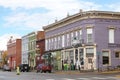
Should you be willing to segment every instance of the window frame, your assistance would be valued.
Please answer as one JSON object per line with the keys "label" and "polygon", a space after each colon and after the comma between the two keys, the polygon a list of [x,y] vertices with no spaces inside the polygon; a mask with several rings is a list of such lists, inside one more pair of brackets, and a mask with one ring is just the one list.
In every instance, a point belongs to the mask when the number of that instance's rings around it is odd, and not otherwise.
{"label": "window frame", "polygon": [[113,28],[109,28],[109,43],[114,43],[115,41],[115,29]]}
{"label": "window frame", "polygon": [[[115,52],[115,57],[116,59],[120,59],[120,52],[118,51]],[[116,52],[118,55],[116,57]]]}
{"label": "window frame", "polygon": [[[110,51],[108,50],[103,50],[102,53],[102,65],[108,65],[106,66],[110,65]],[[108,52],[108,56],[107,54],[108,58],[108,63],[104,63],[103,60],[104,62],[103,57],[103,52]]]}
{"label": "window frame", "polygon": [[87,28],[87,43],[93,43],[93,28],[91,27],[89,28]]}

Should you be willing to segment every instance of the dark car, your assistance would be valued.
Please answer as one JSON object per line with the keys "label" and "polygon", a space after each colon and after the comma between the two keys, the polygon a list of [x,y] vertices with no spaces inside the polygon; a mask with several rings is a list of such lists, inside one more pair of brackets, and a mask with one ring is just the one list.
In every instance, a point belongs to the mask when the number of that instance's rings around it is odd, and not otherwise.
{"label": "dark car", "polygon": [[21,72],[29,72],[30,68],[28,64],[20,64],[19,67]]}
{"label": "dark car", "polygon": [[37,72],[46,72],[44,73],[48,72],[51,73],[52,68],[51,65],[42,63],[40,65],[39,63],[37,67],[36,68]]}
{"label": "dark car", "polygon": [[11,71],[11,69],[8,65],[4,65],[3,67],[3,71]]}

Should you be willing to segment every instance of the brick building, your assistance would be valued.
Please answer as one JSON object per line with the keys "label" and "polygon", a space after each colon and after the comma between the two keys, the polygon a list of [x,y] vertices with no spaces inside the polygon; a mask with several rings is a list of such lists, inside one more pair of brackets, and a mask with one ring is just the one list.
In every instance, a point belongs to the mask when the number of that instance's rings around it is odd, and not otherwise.
{"label": "brick building", "polygon": [[13,69],[14,69],[21,64],[21,39],[17,39],[13,40],[13,38],[11,37],[7,44],[8,57],[8,61],[7,61],[9,66]]}
{"label": "brick building", "polygon": [[45,49],[45,38],[44,31],[39,31],[37,35],[36,46],[36,55],[37,53],[36,58],[36,65],[37,65],[42,62],[43,62],[42,58],[41,58],[44,53]]}
{"label": "brick building", "polygon": [[44,52],[45,41],[44,38],[44,31],[35,31],[37,32],[32,32],[22,37],[22,64],[29,64],[29,66],[31,66],[33,68],[38,64],[41,58],[41,54],[45,53]]}

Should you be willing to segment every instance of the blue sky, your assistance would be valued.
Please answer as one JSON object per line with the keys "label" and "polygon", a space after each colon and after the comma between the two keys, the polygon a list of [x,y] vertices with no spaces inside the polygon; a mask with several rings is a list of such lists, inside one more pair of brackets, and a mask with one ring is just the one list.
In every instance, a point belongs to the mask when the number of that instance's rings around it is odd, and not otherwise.
{"label": "blue sky", "polygon": [[14,40],[16,38],[20,38],[25,35],[33,31],[42,30],[42,26],[45,26],[52,23],[57,19],[59,20],[65,17],[66,17],[67,13],[68,13],[71,15],[79,12],[80,9],[83,9],[83,11],[94,10],[111,11],[120,11],[119,4],[120,6],[120,1],[118,0],[0,0],[0,35],[0,50],[6,50],[7,41],[9,40],[10,36],[13,36]]}

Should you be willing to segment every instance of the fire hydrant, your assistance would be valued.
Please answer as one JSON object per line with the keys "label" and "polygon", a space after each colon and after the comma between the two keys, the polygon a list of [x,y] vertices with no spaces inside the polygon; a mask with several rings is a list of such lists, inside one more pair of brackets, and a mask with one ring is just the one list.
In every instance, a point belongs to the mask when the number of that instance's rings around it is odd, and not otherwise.
{"label": "fire hydrant", "polygon": [[18,66],[17,69],[17,75],[20,75],[20,70]]}

